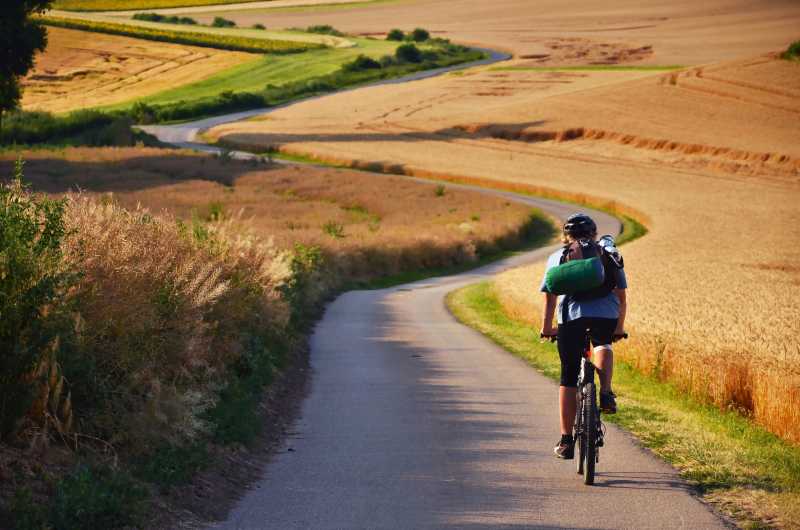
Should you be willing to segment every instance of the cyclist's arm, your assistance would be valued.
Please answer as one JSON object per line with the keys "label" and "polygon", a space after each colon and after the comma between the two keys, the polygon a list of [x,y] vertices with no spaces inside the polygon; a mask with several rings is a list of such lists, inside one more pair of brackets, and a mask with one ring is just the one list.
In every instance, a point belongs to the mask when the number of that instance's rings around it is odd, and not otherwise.
{"label": "cyclist's arm", "polygon": [[557,295],[549,293],[544,293],[544,300],[542,318],[542,328],[541,333],[546,336],[554,335],[557,328],[553,328],[553,322],[554,314],[557,302]]}
{"label": "cyclist's arm", "polygon": [[618,298],[620,303],[619,310],[619,317],[617,325],[615,332],[615,335],[624,335],[624,326],[627,308],[626,291],[625,289],[618,289],[620,288],[614,290],[614,292]]}

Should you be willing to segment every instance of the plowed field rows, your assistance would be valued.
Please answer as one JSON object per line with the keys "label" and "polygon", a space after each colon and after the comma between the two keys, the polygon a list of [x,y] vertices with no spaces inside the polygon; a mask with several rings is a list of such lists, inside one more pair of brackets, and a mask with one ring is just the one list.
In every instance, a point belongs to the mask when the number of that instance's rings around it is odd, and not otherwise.
{"label": "plowed field rows", "polygon": [[36,66],[25,79],[22,104],[25,109],[62,112],[105,104],[119,103],[150,95],[182,85],[202,80],[231,67],[259,59],[257,55],[141,40],[124,37],[56,28],[49,28],[49,44],[46,52],[37,57]]}

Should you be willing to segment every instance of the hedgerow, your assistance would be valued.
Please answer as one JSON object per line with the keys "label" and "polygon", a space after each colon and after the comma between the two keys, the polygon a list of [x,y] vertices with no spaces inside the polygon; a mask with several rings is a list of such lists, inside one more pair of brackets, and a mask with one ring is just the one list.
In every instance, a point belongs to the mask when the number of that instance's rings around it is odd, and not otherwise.
{"label": "hedgerow", "polygon": [[261,39],[238,36],[154,28],[106,22],[50,17],[42,17],[41,21],[45,25],[96,32],[127,36],[143,39],[236,51],[240,51],[256,53],[297,53],[313,49],[320,49],[326,47],[319,43]]}

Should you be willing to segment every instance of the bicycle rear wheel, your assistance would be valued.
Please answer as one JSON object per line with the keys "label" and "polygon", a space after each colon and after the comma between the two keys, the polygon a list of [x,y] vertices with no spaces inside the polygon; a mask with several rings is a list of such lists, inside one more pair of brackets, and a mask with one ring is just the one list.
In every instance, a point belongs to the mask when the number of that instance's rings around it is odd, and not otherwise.
{"label": "bicycle rear wheel", "polygon": [[586,433],[584,422],[583,403],[584,398],[582,393],[580,393],[575,423],[574,434],[574,438],[577,451],[576,460],[578,474],[584,474],[584,464],[586,444],[585,445]]}
{"label": "bicycle rear wheel", "polygon": [[585,386],[582,407],[582,414],[584,449],[581,453],[581,460],[584,464],[584,483],[587,485],[593,485],[595,476],[595,466],[597,458],[596,436],[597,428],[597,415],[596,389],[594,383],[590,383]]}

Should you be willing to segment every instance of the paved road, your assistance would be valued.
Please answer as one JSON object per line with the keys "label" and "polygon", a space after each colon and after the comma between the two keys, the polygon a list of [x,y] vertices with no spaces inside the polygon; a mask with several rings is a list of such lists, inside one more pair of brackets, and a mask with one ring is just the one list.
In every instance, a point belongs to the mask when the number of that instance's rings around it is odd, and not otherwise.
{"label": "paved road", "polygon": [[[557,386],[474,331],[456,322],[444,306],[444,295],[458,287],[487,278],[502,270],[543,259],[553,247],[519,255],[468,273],[383,290],[347,292],[330,304],[311,337],[312,388],[292,432],[264,472],[264,477],[248,491],[219,529],[488,529],[593,528],[623,529],[726,528],[726,524],[697,499],[671,467],[637,446],[631,437],[610,425],[595,486],[584,487],[571,462],[555,460],[551,449],[558,437]],[[178,126],[148,128],[164,140],[200,148],[193,140],[199,129],[252,114],[246,113]],[[535,206],[562,220],[576,207],[499,191],[480,190]],[[617,233],[620,224],[605,214],[593,211],[602,232]]]}
{"label": "paved road", "polygon": [[[445,308],[444,297],[450,290],[488,277],[505,268],[541,259],[553,248],[533,252],[465,274],[376,291],[346,292],[328,307],[311,340],[312,388],[292,433],[266,469],[264,478],[244,497],[220,529],[351,529],[650,528],[725,528],[723,522],[693,496],[674,470],[637,446],[629,436],[610,426],[595,487],[584,487],[571,462],[555,460],[551,449],[559,435],[557,419],[557,386],[474,331],[457,323]],[[562,218],[573,210],[572,206],[529,198],[517,198]],[[604,232],[619,228],[614,220],[598,213]]]}

